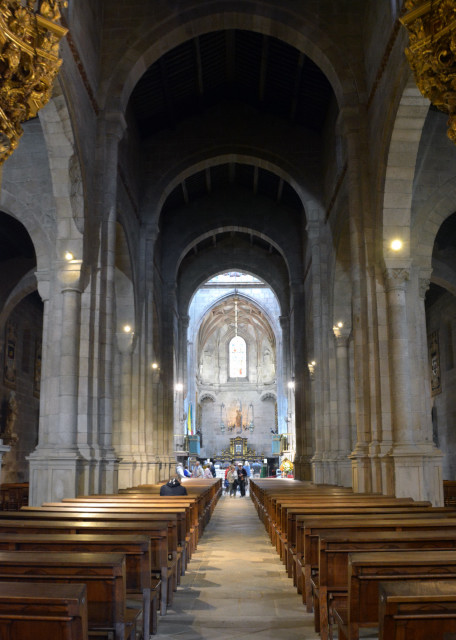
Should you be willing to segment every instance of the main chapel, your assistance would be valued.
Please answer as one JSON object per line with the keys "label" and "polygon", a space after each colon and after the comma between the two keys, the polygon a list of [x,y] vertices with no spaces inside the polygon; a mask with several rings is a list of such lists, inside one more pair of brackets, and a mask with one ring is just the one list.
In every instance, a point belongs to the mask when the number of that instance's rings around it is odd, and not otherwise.
{"label": "main chapel", "polygon": [[[125,487],[168,480],[179,460],[248,461],[273,473],[286,460],[292,463],[294,478],[372,493],[443,503],[443,481],[456,479],[456,145],[447,135],[448,114],[422,95],[406,54],[409,41],[402,0],[69,0],[58,20],[65,32],[59,44],[60,67],[49,102],[24,124],[17,147],[2,164],[0,194],[0,426],[1,482],[29,482],[31,506],[84,494],[111,493]],[[0,58],[2,74],[14,64],[4,45]]]}

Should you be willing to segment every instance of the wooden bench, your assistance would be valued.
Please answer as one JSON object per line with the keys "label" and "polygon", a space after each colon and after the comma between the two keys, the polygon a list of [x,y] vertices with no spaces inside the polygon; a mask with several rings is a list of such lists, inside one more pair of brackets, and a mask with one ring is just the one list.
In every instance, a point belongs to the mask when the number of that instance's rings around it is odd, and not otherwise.
{"label": "wooden bench", "polygon": [[176,591],[181,570],[181,549],[178,541],[180,533],[185,539],[186,523],[185,509],[164,507],[151,510],[147,509],[141,510],[133,507],[122,510],[115,507],[104,508],[76,507],[72,509],[48,507],[28,507],[14,514],[8,514],[4,517],[15,516],[30,519],[47,520],[59,520],[78,519],[82,521],[119,522],[153,522],[157,520],[166,520],[168,524],[168,553],[166,573],[162,575],[162,587],[167,590],[165,612],[167,606],[172,605],[174,592]]}
{"label": "wooden bench", "polygon": [[407,637],[416,640],[454,640],[456,636],[456,581],[430,581],[383,582],[379,584],[379,640],[402,640]]}
{"label": "wooden bench", "polygon": [[10,640],[32,638],[36,640],[88,640],[87,588],[84,584],[50,584],[21,582],[16,583],[6,582],[0,582],[0,638]]}
{"label": "wooden bench", "polygon": [[15,511],[28,504],[29,487],[29,483],[2,483],[0,486],[0,510]]}
{"label": "wooden bench", "polygon": [[320,632],[321,640],[326,640],[329,636],[329,627],[332,621],[330,617],[330,606],[337,607],[339,602],[345,602],[348,594],[348,558],[350,553],[372,551],[415,550],[456,550],[456,536],[454,530],[410,531],[380,531],[374,530],[360,532],[340,531],[327,534],[319,537],[319,552],[318,573],[313,575],[311,579],[315,621],[315,631]]}
{"label": "wooden bench", "polygon": [[126,608],[126,570],[125,555],[116,553],[41,553],[21,551],[0,551],[0,581],[47,583],[67,583],[85,584],[87,588],[87,602],[89,637],[104,636],[114,633],[115,640],[135,640],[138,617],[143,612]]}
{"label": "wooden bench", "polygon": [[456,506],[456,481],[443,480],[443,488],[444,502],[445,506],[452,506],[452,507]]}
{"label": "wooden bench", "polygon": [[378,627],[379,621],[379,583],[387,581],[408,580],[417,580],[456,579],[456,551],[445,551],[406,551],[359,553],[349,554],[348,575],[349,586],[345,607],[340,602],[333,610],[334,619],[338,629],[338,640],[358,640],[360,627]]}
{"label": "wooden bench", "polygon": [[4,533],[17,534],[44,534],[48,535],[61,534],[82,535],[87,534],[110,535],[146,535],[151,541],[151,572],[153,584],[160,588],[160,615],[166,615],[168,588],[168,525],[167,521],[141,522],[102,522],[92,521],[86,522],[79,520],[72,521],[68,520],[55,521],[49,520],[29,520],[25,519],[13,520],[0,518],[0,535]]}
{"label": "wooden bench", "polygon": [[94,499],[88,500],[70,499],[57,503],[45,503],[40,507],[27,508],[23,511],[60,511],[67,512],[72,511],[76,513],[128,513],[134,511],[138,513],[160,513],[164,509],[169,512],[177,514],[177,528],[179,559],[179,575],[178,584],[180,580],[180,575],[184,575],[186,566],[192,553],[196,548],[198,536],[198,512],[195,503],[179,497],[174,498],[172,502],[150,498],[135,499],[116,496],[109,499]]}
{"label": "wooden bench", "polygon": [[110,535],[32,534],[10,534],[0,533],[0,550],[49,552],[120,553],[125,554],[126,564],[126,586],[129,605],[143,610],[143,628],[144,638],[157,633],[157,603],[159,599],[160,580],[152,580],[151,569],[151,541],[149,536],[139,535]]}
{"label": "wooden bench", "polygon": [[379,530],[389,531],[412,530],[419,530],[456,529],[456,518],[449,518],[434,517],[432,513],[426,514],[401,513],[397,515],[391,514],[356,516],[348,515],[342,516],[323,516],[319,518],[308,518],[300,515],[300,532],[297,536],[297,567],[301,566],[301,573],[303,581],[302,596],[308,612],[312,612],[313,603],[311,581],[312,573],[318,569],[318,553],[319,537],[331,531],[342,530],[360,531]]}

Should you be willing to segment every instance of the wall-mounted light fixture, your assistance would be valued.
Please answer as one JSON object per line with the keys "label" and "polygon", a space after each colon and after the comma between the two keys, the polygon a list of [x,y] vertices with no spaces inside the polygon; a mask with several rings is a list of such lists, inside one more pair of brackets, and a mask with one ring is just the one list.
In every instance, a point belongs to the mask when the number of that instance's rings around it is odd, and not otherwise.
{"label": "wall-mounted light fixture", "polygon": [[74,254],[70,251],[66,251],[64,255],[65,260],[69,262],[73,260],[74,260]]}
{"label": "wall-mounted light fixture", "polygon": [[184,391],[183,390],[183,384],[179,382],[175,384],[175,391],[180,392]]}
{"label": "wall-mounted light fixture", "polygon": [[394,239],[393,239],[390,246],[393,251],[400,251],[403,247],[403,241],[398,238]]}
{"label": "wall-mounted light fixture", "polygon": [[315,362],[314,360],[309,363],[308,362],[308,367],[310,375],[311,380],[315,379],[314,378],[316,366],[316,360]]}

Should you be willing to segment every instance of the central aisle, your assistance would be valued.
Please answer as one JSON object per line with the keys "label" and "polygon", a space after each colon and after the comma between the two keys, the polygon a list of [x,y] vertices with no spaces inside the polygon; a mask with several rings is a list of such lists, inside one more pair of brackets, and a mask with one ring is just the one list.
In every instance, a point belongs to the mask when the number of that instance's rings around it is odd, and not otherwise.
{"label": "central aisle", "polygon": [[313,629],[313,616],[306,613],[302,602],[270,542],[263,526],[259,520],[250,498],[231,498],[223,496],[220,500],[175,595],[173,605],[159,622],[159,634],[151,637],[157,640],[176,638],[187,640],[241,640],[254,637],[278,640],[316,640],[320,637]]}

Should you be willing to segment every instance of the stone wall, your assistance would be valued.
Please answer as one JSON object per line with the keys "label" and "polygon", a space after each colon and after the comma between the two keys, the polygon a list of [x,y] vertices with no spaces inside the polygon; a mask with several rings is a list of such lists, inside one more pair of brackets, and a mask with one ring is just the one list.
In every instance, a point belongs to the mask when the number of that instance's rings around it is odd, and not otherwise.
{"label": "stone wall", "polygon": [[[1,432],[5,444],[11,444],[11,451],[5,454],[3,458],[1,482],[23,482],[29,479],[29,468],[26,458],[36,446],[38,438],[39,396],[40,389],[39,382],[41,362],[42,304],[37,294],[31,294],[18,305],[11,314],[6,324],[6,337],[9,337],[9,356],[5,357],[5,345],[2,349],[1,357],[3,373],[0,383],[0,394],[1,412],[0,416]],[[10,443],[5,435],[5,430],[17,435],[17,441]],[[16,419],[11,416],[12,404],[17,403]],[[7,367],[8,371],[5,371],[5,362]]]}
{"label": "stone wall", "polygon": [[456,351],[456,298],[449,293],[445,293],[428,309],[427,320],[428,339],[431,334],[437,334],[439,349],[440,391],[436,390],[432,398],[433,435],[437,445],[444,454],[443,463],[443,479],[454,480],[456,476],[456,457],[453,453],[456,449],[456,369],[455,365]]}

